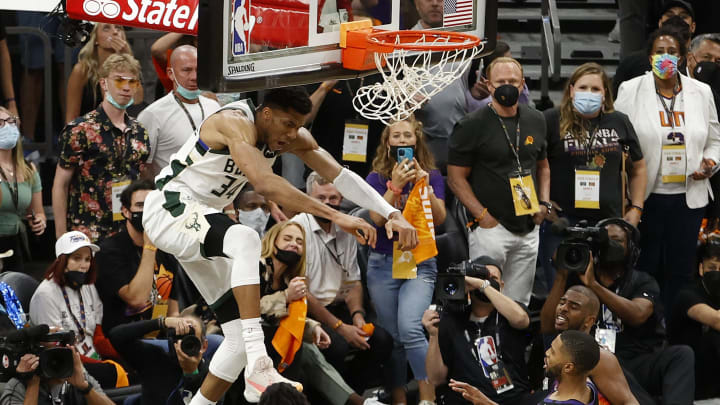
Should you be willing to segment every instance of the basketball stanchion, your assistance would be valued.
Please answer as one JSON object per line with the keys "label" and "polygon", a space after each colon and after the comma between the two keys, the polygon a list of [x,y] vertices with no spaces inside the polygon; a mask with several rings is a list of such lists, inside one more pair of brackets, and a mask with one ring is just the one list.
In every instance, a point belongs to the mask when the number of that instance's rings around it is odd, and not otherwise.
{"label": "basketball stanchion", "polygon": [[353,98],[353,106],[363,117],[373,120],[379,120],[387,125],[392,122],[406,119],[426,101],[460,77],[468,68],[473,58],[481,52],[484,44],[478,37],[466,33],[447,31],[423,31],[417,30],[381,31],[366,27],[349,27],[341,32],[347,37],[340,41],[343,48],[343,66],[348,69],[361,70],[377,69],[384,79],[380,82],[361,87]]}

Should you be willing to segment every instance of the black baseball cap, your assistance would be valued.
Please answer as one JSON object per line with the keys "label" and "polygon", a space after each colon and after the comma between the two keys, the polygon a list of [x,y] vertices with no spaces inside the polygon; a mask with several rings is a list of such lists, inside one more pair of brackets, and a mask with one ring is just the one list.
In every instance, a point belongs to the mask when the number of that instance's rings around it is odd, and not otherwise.
{"label": "black baseball cap", "polygon": [[680,7],[686,10],[690,15],[695,22],[695,14],[694,9],[691,4],[686,1],[682,0],[669,0],[664,3],[661,9],[660,15],[662,16],[664,14],[670,9],[674,7]]}

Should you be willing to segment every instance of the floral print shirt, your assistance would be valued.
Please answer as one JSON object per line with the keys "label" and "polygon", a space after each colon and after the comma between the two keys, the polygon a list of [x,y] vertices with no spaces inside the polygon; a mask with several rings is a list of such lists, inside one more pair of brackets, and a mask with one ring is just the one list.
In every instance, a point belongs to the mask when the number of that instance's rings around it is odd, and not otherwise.
{"label": "floral print shirt", "polygon": [[149,141],[146,129],[136,120],[125,114],[126,129],[122,131],[114,125],[104,111],[102,106],[75,120],[64,128],[59,139],[60,156],[58,162],[59,166],[68,169],[75,169],[69,188],[67,208],[67,222],[69,230],[77,230],[86,234],[94,242],[98,242],[118,232],[125,221],[113,221],[112,187],[114,182],[138,179],[149,155]]}

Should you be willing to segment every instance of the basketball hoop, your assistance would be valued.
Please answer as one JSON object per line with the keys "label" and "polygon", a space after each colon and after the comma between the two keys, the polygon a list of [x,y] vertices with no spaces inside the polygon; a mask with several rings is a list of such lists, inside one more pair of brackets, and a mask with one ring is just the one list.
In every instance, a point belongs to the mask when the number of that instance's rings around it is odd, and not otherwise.
{"label": "basketball hoop", "polygon": [[343,57],[343,64],[348,58],[348,65],[360,66],[367,70],[367,58],[372,52],[376,67],[383,77],[382,82],[361,87],[353,99],[354,108],[366,119],[379,120],[388,125],[392,122],[403,120],[407,118],[426,101],[456,80],[466,71],[472,60],[482,49],[484,44],[475,36],[461,32],[441,31],[402,30],[394,31],[359,32],[358,35],[366,35],[366,54],[348,53],[349,58]]}

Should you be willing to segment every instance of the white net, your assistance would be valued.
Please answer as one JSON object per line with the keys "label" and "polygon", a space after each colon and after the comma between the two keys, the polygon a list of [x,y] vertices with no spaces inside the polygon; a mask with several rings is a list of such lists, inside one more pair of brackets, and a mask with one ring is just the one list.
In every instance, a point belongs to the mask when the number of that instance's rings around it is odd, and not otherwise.
{"label": "white net", "polygon": [[[360,87],[353,100],[354,108],[364,117],[371,120],[379,120],[385,124],[406,119],[434,95],[441,91],[465,72],[473,59],[482,50],[484,43],[460,49],[433,51],[432,46],[445,46],[450,44],[459,46],[470,43],[470,39],[464,42],[458,42],[447,36],[435,35],[421,35],[413,44],[428,46],[430,50],[416,51],[396,49],[388,53],[375,52],[374,56],[376,65],[383,78],[382,82]],[[397,35],[395,43],[400,44],[400,37]],[[381,67],[384,59],[386,66]]]}

